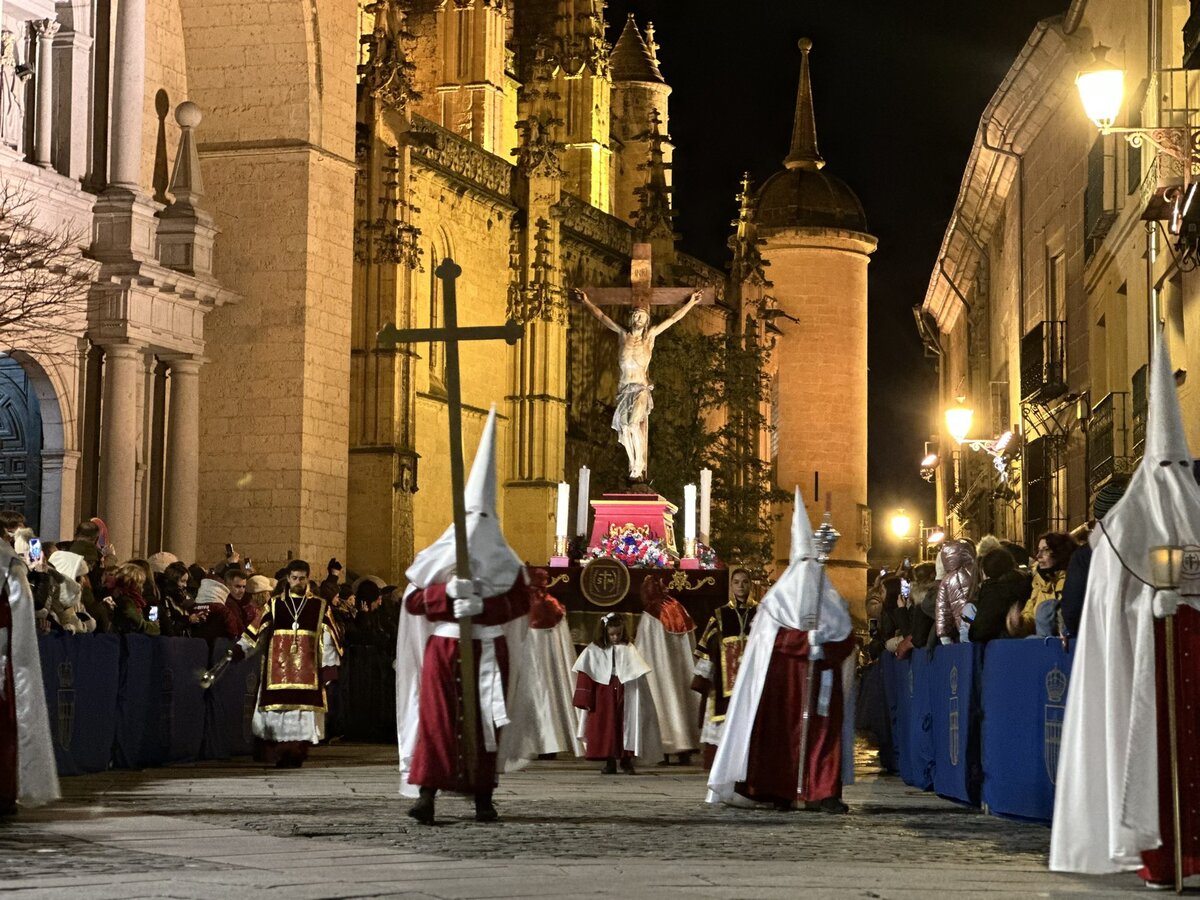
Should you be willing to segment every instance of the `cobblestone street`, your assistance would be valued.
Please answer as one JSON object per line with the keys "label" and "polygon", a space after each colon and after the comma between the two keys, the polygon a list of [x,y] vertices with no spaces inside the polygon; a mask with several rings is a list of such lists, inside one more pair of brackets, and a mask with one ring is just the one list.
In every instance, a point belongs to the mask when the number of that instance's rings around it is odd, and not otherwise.
{"label": "cobblestone street", "polygon": [[273,896],[295,898],[397,896],[418,898],[581,897],[635,897],[792,898],[802,885],[807,896],[892,898],[979,893],[995,896],[1112,895],[1142,888],[1134,875],[1095,879],[1054,875],[1044,869],[1050,830],[994,818],[909,789],[896,778],[878,777],[867,768],[846,795],[853,812],[846,817],[712,808],[702,804],[704,777],[698,768],[658,767],[636,777],[603,777],[590,762],[540,762],[504,779],[496,799],[503,821],[494,825],[476,824],[469,803],[453,796],[439,801],[437,828],[416,827],[404,814],[407,803],[397,798],[393,747],[340,744],[316,749],[302,771],[278,771],[247,762],[100,774],[63,780],[65,801],[0,825],[0,892],[14,896],[87,898]]}

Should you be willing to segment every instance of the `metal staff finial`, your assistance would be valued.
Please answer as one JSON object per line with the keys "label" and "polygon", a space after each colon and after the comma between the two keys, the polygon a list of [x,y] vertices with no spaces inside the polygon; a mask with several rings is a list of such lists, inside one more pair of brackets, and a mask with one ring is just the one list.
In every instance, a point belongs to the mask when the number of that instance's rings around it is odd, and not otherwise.
{"label": "metal staff finial", "polygon": [[831,556],[832,550],[840,538],[840,534],[832,525],[831,493],[827,493],[826,505],[821,524],[814,532],[813,537],[818,553],[817,559],[821,564],[825,564]]}
{"label": "metal staff finial", "polygon": [[199,677],[199,681],[202,688],[207,689],[211,687],[224,673],[232,661],[233,657],[233,650],[229,649],[213,667],[200,673]]}

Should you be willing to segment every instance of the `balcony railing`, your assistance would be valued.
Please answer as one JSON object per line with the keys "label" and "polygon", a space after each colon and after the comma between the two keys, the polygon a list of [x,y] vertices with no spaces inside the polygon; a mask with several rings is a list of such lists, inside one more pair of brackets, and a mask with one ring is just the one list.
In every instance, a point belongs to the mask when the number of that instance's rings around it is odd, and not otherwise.
{"label": "balcony railing", "polygon": [[1144,365],[1132,375],[1132,444],[1130,453],[1134,460],[1140,459],[1144,452],[1145,432],[1148,407],[1148,394],[1147,390],[1148,374],[1148,365]]}
{"label": "balcony railing", "polygon": [[1130,442],[1128,418],[1129,395],[1125,392],[1113,392],[1101,399],[1092,409],[1087,428],[1087,458],[1089,495],[1094,493],[1115,475],[1126,475],[1132,472],[1133,462],[1130,452]]}
{"label": "balcony railing", "polygon": [[1021,369],[1021,396],[1023,402],[1045,402],[1055,399],[1066,392],[1065,365],[1065,321],[1043,321],[1030,330],[1022,339],[1020,359]]}

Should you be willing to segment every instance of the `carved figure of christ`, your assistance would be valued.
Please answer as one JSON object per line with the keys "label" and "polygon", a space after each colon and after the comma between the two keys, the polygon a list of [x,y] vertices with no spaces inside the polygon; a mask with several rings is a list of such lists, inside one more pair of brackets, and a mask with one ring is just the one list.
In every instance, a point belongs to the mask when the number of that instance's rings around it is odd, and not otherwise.
{"label": "carved figure of christ", "polygon": [[[650,256],[648,243],[634,246],[630,288],[595,288],[576,291],[575,295],[598,321],[619,336],[618,360],[620,375],[612,427],[618,434],[619,443],[625,448],[629,464],[629,478],[632,483],[645,482],[648,459],[648,421],[653,405],[649,368],[656,337],[682,319],[693,307],[707,298],[709,289],[673,288],[652,288],[650,282]],[[607,305],[630,305],[629,328],[624,328],[603,312],[589,296],[589,293]],[[673,304],[688,295],[688,300],[669,317],[656,325],[651,325],[650,306]]]}

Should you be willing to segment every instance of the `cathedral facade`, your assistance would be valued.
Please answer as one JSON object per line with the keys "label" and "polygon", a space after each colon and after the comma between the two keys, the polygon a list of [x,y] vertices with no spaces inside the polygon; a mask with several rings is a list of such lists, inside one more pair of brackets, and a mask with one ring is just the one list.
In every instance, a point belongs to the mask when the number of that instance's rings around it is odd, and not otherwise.
{"label": "cathedral facade", "polygon": [[518,344],[475,344],[462,352],[463,442],[470,452],[492,403],[500,415],[501,510],[517,552],[536,563],[552,548],[555,485],[584,464],[601,471],[622,453],[610,428],[617,379],[614,339],[568,296],[573,287],[628,285],[634,243],[650,244],[655,285],[718,286],[718,301],[689,315],[686,327],[712,334],[745,327],[773,345],[769,418],[777,428],[756,441],[785,489],[819,478],[843,534],[835,575],[848,596],[860,595],[870,528],[866,500],[866,264],[875,244],[854,193],[824,170],[817,148],[805,47],[794,138],[782,171],[756,192],[743,185],[729,273],[680,252],[673,229],[669,97],[652,26],[629,20],[610,44],[602,0],[280,0],[248,5],[218,0],[127,0],[117,6],[5,0],[13,88],[26,53],[35,72],[0,153],[0,169],[37,187],[40,211],[66,217],[86,235],[80,259],[89,276],[88,299],[51,347],[13,347],[0,361],[26,380],[23,434],[41,434],[12,451],[40,463],[38,486],[23,499],[47,538],[67,537],[72,521],[100,514],[121,554],[167,549],[183,558],[216,559],[227,542],[265,562],[340,557],[356,570],[397,580],[414,552],[439,535],[451,517],[445,347],[437,342],[380,349],[379,329],[442,325],[444,284],[434,274],[447,257],[463,268],[455,286],[459,325],[524,324]]}

